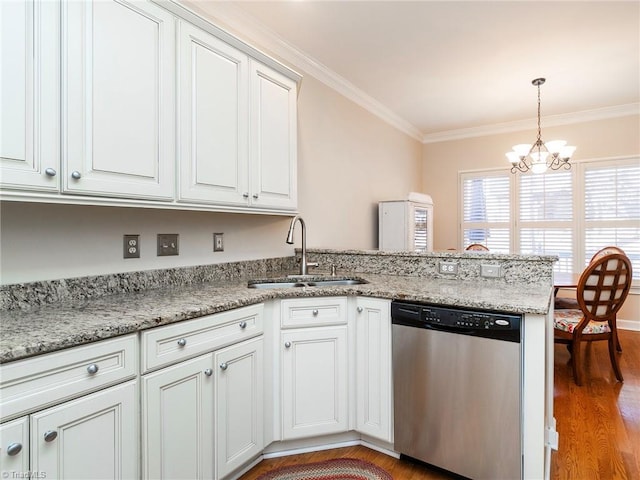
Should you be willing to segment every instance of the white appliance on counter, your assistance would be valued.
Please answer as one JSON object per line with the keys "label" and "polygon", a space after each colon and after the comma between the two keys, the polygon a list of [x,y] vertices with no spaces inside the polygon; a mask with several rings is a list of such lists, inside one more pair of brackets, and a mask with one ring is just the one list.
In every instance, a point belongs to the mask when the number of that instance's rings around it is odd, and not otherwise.
{"label": "white appliance on counter", "polygon": [[433,202],[430,195],[412,192],[408,196],[407,200],[389,201],[378,202],[379,215],[379,250],[429,252],[433,251]]}

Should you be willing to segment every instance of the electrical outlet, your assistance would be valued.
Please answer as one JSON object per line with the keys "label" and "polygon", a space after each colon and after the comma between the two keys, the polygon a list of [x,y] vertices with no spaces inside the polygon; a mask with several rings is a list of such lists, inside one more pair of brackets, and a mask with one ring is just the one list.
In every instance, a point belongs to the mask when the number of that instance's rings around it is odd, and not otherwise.
{"label": "electrical outlet", "polygon": [[457,274],[458,272],[458,262],[451,262],[441,261],[439,264],[439,272],[442,274]]}
{"label": "electrical outlet", "polygon": [[179,255],[178,240],[179,234],[157,234],[157,256]]}
{"label": "electrical outlet", "polygon": [[213,251],[216,252],[220,252],[224,251],[223,234],[224,233],[214,233],[213,236]]}
{"label": "electrical outlet", "polygon": [[123,258],[140,258],[140,246],[139,235],[135,234],[136,235],[123,235]]}
{"label": "electrical outlet", "polygon": [[481,276],[491,278],[498,278],[502,276],[501,266],[492,264],[481,264]]}

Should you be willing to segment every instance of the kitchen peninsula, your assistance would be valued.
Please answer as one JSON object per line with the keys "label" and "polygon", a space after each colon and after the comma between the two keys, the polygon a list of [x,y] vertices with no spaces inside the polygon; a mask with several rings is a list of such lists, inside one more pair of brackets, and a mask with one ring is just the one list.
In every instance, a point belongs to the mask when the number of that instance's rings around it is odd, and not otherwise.
{"label": "kitchen peninsula", "polygon": [[[347,400],[357,397],[348,385],[355,376],[356,352],[359,344],[356,313],[368,308],[367,300],[380,299],[381,311],[394,299],[433,304],[523,314],[522,385],[523,478],[540,478],[548,473],[550,443],[546,437],[555,435],[552,413],[552,360],[547,349],[552,343],[550,303],[553,288],[552,269],[556,257],[448,252],[425,254],[310,249],[307,254],[321,265],[318,275],[325,275],[335,266],[336,278],[359,278],[367,282],[361,285],[254,290],[246,287],[249,279],[285,277],[297,268],[293,257],[75,279],[2,286],[0,290],[3,335],[0,341],[2,426],[11,426],[30,417],[30,428],[21,423],[22,432],[36,430],[43,411],[99,393],[128,385],[133,404],[140,388],[143,393],[143,410],[155,378],[161,373],[190,362],[202,361],[205,382],[212,374],[208,371],[215,363],[223,372],[232,361],[210,361],[207,356],[223,354],[238,345],[252,346],[253,360],[261,359],[259,390],[255,407],[260,412],[258,434],[251,451],[237,462],[217,453],[224,440],[216,440],[216,465],[210,473],[217,478],[232,478],[267,454],[350,442],[363,442],[394,453],[391,433],[370,433],[356,421],[357,406]],[[280,344],[292,341],[292,332],[332,330],[345,334],[346,389],[344,422],[336,430],[302,435],[294,424],[288,432],[287,398],[280,398],[280,383],[287,381],[287,365],[280,366]],[[128,353],[97,372],[96,377],[123,366],[123,374],[102,384],[74,390],[63,376],[57,377],[65,396],[57,400],[47,397],[47,390],[25,390],[24,385],[33,386],[33,377],[20,379],[19,365],[75,351],[85,345],[96,346],[113,341],[130,342],[121,348]],[[220,341],[181,357],[179,352],[188,351],[194,340],[203,346],[208,341],[206,332],[214,328],[218,325],[239,325],[242,331],[226,333]],[[155,473],[152,456],[144,451],[132,456],[129,467],[145,478]],[[150,440],[153,416],[142,412],[140,421],[144,448],[156,448]],[[439,262],[457,262],[458,274],[439,274]],[[481,265],[499,266],[499,278],[481,277]],[[216,422],[224,422],[223,413],[234,408],[216,403]],[[176,330],[191,323],[196,334],[190,337]],[[162,348],[177,345],[164,360]],[[170,332],[160,341],[153,336],[164,331]],[[32,456],[39,451],[32,434]],[[390,322],[389,313],[380,317],[387,327]],[[132,418],[136,426],[138,413],[134,407]],[[21,395],[28,395],[31,402],[21,402]],[[295,315],[308,309],[309,317]],[[207,326],[196,323],[209,319]],[[234,312],[245,312],[235,318]],[[244,353],[233,358],[246,358]]]}

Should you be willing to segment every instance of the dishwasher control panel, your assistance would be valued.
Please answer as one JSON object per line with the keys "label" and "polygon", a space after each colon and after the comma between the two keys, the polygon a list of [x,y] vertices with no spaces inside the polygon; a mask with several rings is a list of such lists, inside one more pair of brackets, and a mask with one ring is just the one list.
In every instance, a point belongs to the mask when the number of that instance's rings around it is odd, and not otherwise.
{"label": "dishwasher control panel", "polygon": [[392,304],[392,323],[405,325],[420,328],[426,328],[442,330],[471,335],[490,337],[514,341],[519,341],[522,316],[517,314],[463,309],[459,308],[410,303],[395,301]]}

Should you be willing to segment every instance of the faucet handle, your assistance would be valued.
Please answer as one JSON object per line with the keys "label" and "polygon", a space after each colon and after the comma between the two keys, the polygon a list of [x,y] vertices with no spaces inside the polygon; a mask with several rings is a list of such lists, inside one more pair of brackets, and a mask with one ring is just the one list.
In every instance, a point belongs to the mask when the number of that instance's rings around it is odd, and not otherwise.
{"label": "faucet handle", "polygon": [[319,265],[319,263],[317,262],[307,262],[307,267],[318,267]]}

